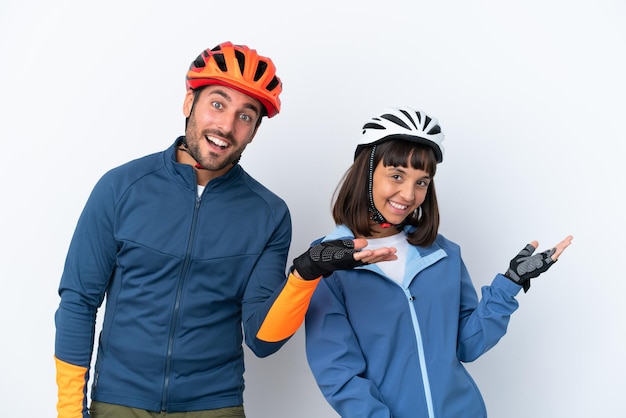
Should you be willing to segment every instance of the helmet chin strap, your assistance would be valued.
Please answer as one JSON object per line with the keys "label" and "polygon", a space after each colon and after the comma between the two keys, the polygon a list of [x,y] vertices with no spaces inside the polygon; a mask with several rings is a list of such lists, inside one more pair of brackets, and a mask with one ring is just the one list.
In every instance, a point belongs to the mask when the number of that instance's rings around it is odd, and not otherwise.
{"label": "helmet chin strap", "polygon": [[[183,136],[181,140],[178,145],[178,150],[185,152],[191,156],[194,160],[195,161],[196,160],[189,150],[188,146],[186,142],[186,137]],[[197,169],[206,169],[202,166],[196,161],[196,162],[193,166]]]}
{"label": "helmet chin strap", "polygon": [[371,151],[369,161],[369,171],[368,188],[369,210],[370,214],[370,219],[374,221],[383,228],[388,228],[394,226],[398,226],[400,225],[395,225],[387,221],[384,217],[376,208],[374,204],[373,197],[373,182],[374,162],[374,158],[376,149],[376,145],[373,145]]}
{"label": "helmet chin strap", "polygon": [[375,221],[381,228],[389,228],[392,226],[396,226],[394,225],[393,225],[387,221],[385,219],[376,209],[373,210],[376,212],[370,212],[372,213],[370,217],[370,219]]}
{"label": "helmet chin strap", "polygon": [[[194,167],[199,170],[207,170],[201,164],[197,162],[196,158],[192,155],[187,144],[186,139],[186,134],[182,139],[178,145],[178,149],[189,154],[193,158],[195,162]],[[196,103],[198,99],[201,92],[206,85],[197,89],[193,89],[193,93],[194,95],[190,110],[189,111],[189,115],[185,119],[185,135],[186,133],[190,118],[193,112]]]}
{"label": "helmet chin strap", "polygon": [[[201,165],[191,153],[186,142],[186,138],[184,135],[178,145],[178,150],[185,152],[191,156],[194,160],[195,162],[196,163],[192,166],[199,170],[209,170]],[[231,161],[231,163],[233,166],[240,162],[241,156],[241,154]]]}

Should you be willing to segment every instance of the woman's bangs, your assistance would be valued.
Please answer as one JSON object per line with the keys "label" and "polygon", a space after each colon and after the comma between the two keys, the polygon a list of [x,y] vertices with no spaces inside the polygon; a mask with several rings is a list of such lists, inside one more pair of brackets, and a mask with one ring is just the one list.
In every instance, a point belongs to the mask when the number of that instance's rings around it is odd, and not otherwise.
{"label": "woman's bangs", "polygon": [[433,150],[429,147],[407,141],[391,141],[381,145],[379,149],[383,154],[383,162],[384,166],[399,166],[406,167],[410,164],[412,168],[425,171],[433,177],[436,171],[436,158]]}

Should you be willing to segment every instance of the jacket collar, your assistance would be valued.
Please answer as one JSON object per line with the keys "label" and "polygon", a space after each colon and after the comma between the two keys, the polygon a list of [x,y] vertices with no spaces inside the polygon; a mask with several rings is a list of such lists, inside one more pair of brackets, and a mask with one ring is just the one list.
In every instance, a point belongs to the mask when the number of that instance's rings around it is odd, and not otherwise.
{"label": "jacket collar", "polygon": [[[436,242],[428,247],[421,247],[410,245],[407,254],[405,280],[407,276],[413,277],[421,271],[447,256],[446,251]],[[327,241],[337,239],[355,239],[354,235],[350,229],[344,225],[340,225],[320,240]],[[376,266],[376,264],[360,266],[358,268],[372,271],[384,275],[381,269]],[[405,226],[401,233],[406,234],[415,228],[412,226]]]}

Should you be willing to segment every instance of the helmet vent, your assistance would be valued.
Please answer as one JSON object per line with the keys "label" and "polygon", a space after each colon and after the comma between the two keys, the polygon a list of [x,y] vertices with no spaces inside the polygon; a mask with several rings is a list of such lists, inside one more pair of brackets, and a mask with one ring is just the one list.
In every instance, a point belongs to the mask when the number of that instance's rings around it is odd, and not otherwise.
{"label": "helmet vent", "polygon": [[[417,124],[414,119],[412,114],[404,110],[399,109],[401,110],[399,111],[403,114],[410,120],[416,130],[418,128]],[[416,115],[419,119],[419,114],[417,114]]]}
{"label": "helmet vent", "polygon": [[193,67],[198,68],[204,68],[205,66],[205,62],[202,54],[196,58],[192,64]]}
{"label": "helmet vent", "polygon": [[245,54],[238,50],[235,50],[235,55],[239,65],[240,73],[243,74],[245,67]]}
{"label": "helmet vent", "polygon": [[380,124],[368,122],[363,126],[363,130],[364,132],[368,129],[376,129],[383,130],[386,128]]}
{"label": "helmet vent", "polygon": [[441,133],[441,129],[439,125],[435,125],[433,128],[428,131],[428,134],[432,135],[439,134]]}
{"label": "helmet vent", "polygon": [[227,72],[228,70],[223,54],[213,54],[213,57],[220,70],[224,72]]}
{"label": "helmet vent", "polygon": [[380,117],[388,120],[406,129],[410,130],[410,127],[403,121],[396,116],[391,114],[385,114]]}
{"label": "helmet vent", "polygon": [[266,87],[268,91],[273,91],[280,83],[280,82],[277,77],[273,77],[272,81]]}
{"label": "helmet vent", "polygon": [[267,63],[263,61],[259,61],[254,77],[254,81],[258,81],[262,76],[265,72],[267,68]]}

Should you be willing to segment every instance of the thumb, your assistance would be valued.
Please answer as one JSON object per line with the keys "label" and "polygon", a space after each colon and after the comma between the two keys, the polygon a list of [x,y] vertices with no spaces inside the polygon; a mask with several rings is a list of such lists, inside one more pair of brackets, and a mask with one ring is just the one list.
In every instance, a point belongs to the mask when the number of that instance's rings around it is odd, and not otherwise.
{"label": "thumb", "polygon": [[368,245],[368,241],[366,239],[362,238],[355,238],[353,241],[355,250],[359,250],[366,247]]}

